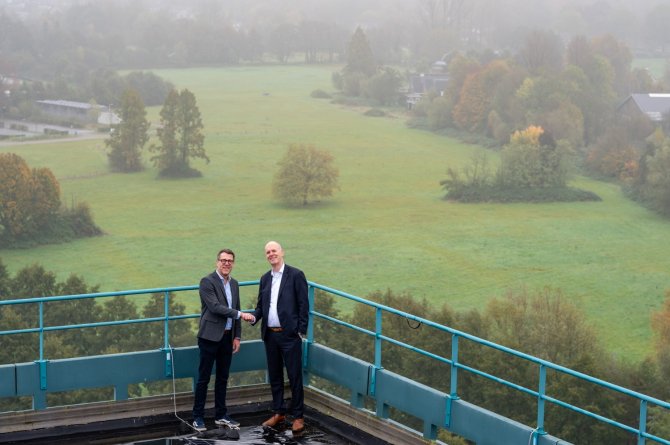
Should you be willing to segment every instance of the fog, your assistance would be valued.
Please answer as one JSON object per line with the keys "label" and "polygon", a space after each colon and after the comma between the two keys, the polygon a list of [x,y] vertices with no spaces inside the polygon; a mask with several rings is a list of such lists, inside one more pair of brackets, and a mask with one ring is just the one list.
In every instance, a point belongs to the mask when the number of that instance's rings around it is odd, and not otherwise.
{"label": "fog", "polygon": [[670,27],[666,26],[670,16],[670,4],[656,0],[600,0],[594,1],[572,0],[327,0],[144,0],[137,1],[79,0],[0,0],[0,12],[34,26],[42,26],[47,22],[76,23],[83,28],[96,27],[101,32],[108,27],[122,33],[137,18],[163,17],[166,21],[178,18],[233,26],[238,29],[253,30],[262,34],[282,24],[296,24],[312,21],[335,24],[350,33],[358,25],[367,30],[383,29],[388,38],[399,39],[406,43],[418,39],[419,35],[437,31],[448,33],[447,41],[451,51],[461,46],[498,50],[518,47],[529,29],[551,30],[566,39],[577,34],[589,36],[611,34],[643,54],[663,53],[670,40]]}

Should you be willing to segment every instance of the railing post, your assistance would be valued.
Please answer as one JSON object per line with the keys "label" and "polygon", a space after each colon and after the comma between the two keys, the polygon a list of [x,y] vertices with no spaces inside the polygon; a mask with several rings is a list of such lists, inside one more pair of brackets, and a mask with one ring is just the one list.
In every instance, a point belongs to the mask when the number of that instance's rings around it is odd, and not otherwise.
{"label": "railing post", "polygon": [[643,433],[646,433],[647,406],[647,401],[643,400],[640,400],[640,410],[639,429],[637,445],[645,445],[646,441],[645,436],[644,438]]}
{"label": "railing post", "polygon": [[47,390],[47,362],[44,358],[44,303],[39,301],[39,359],[37,362],[39,367],[40,385],[40,390]]}
{"label": "railing post", "polygon": [[375,337],[375,369],[382,369],[382,342],[381,338],[382,330],[382,308],[376,308],[376,314]]}
{"label": "railing post", "polygon": [[309,361],[309,346],[313,343],[314,337],[314,320],[313,311],[315,307],[315,288],[311,285],[308,286],[308,303],[309,307],[308,316],[307,337],[306,341],[303,341],[303,377],[305,385],[309,385],[309,373],[307,372]]}
{"label": "railing post", "polygon": [[313,312],[311,312],[315,310],[315,288],[311,285],[309,285],[308,291],[308,295],[309,309],[310,307],[308,318],[308,322],[307,339],[309,343],[312,343],[314,339],[314,319]]}
{"label": "railing post", "polygon": [[459,399],[458,394],[458,382],[458,370],[457,366],[458,362],[458,340],[459,338],[457,334],[452,334],[451,362],[450,375],[450,398],[454,400]]}
{"label": "railing post", "polygon": [[544,430],[545,395],[546,393],[546,366],[540,363],[539,374],[538,401],[537,416],[537,426],[536,431],[538,435],[543,435],[547,433]]}
{"label": "railing post", "polygon": [[173,363],[173,352],[170,347],[169,338],[169,292],[165,290],[164,295],[164,319],[163,323],[164,329],[164,341],[163,350],[165,353],[165,377],[171,377],[173,373],[172,371]]}
{"label": "railing post", "polygon": [[371,370],[370,383],[370,395],[374,396],[376,392],[376,381],[377,371],[382,368],[382,342],[381,338],[382,330],[382,309],[378,307],[376,309],[375,336],[374,353],[374,365]]}

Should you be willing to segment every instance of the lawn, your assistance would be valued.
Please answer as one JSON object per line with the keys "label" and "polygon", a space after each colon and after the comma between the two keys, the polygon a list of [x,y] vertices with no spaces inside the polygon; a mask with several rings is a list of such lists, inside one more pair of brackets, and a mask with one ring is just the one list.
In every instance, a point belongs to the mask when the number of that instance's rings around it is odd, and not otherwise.
{"label": "lawn", "polygon": [[[422,131],[407,128],[402,110],[383,118],[364,117],[364,109],[347,108],[309,97],[312,89],[330,90],[331,67],[269,66],[158,71],[161,75],[195,94],[204,122],[209,165],[198,160],[192,164],[203,172],[203,178],[173,181],[156,179],[156,172],[147,161],[148,170],[135,174],[112,174],[107,171],[104,142],[98,140],[0,147],[1,152],[17,152],[33,167],[50,167],[61,183],[64,202],[87,201],[106,236],[25,250],[0,250],[0,257],[12,273],[35,261],[56,272],[60,280],[75,272],[104,291],[198,284],[199,278],[214,269],[216,250],[227,245],[238,254],[234,275],[240,280],[255,280],[268,269],[262,246],[272,238],[284,244],[287,262],[303,269],[310,280],[360,296],[388,288],[459,309],[484,308],[487,300],[511,289],[555,287],[582,308],[608,348],[638,360],[651,351],[650,312],[660,307],[666,289],[670,288],[670,223],[624,198],[617,186],[577,177],[571,185],[597,192],[603,202],[546,204],[459,204],[444,201],[439,181],[445,177],[446,167],[463,165],[478,148]],[[285,208],[272,199],[271,184],[278,162],[290,143],[311,143],[332,153],[340,173],[341,188],[332,198],[305,208]],[[249,289],[243,295],[243,306],[250,307],[255,296]],[[197,297],[194,292],[185,299],[190,309],[196,311]],[[154,122],[159,109],[150,109],[148,113]]]}

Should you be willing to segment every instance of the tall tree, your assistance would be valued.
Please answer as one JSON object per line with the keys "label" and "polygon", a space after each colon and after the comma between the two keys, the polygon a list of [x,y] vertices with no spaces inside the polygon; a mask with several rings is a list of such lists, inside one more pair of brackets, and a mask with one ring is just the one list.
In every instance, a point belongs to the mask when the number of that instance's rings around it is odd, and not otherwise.
{"label": "tall tree", "polygon": [[46,229],[48,225],[55,222],[61,205],[59,183],[48,168],[30,169],[24,159],[13,153],[0,154],[0,240],[4,239],[8,241],[24,239],[37,236],[39,231]]}
{"label": "tall tree", "polygon": [[5,237],[19,237],[25,232],[29,230],[26,226],[29,221],[29,216],[30,212],[29,207],[31,195],[31,184],[32,180],[29,167],[23,158],[13,153],[0,154],[0,236]]}
{"label": "tall tree", "polygon": [[23,158],[13,153],[0,153],[0,247],[20,247],[52,242],[62,242],[71,238],[98,235],[103,232],[94,224],[88,205],[83,202],[69,209],[61,205],[60,185],[49,168],[30,168]]}
{"label": "tall tree", "polygon": [[[656,356],[656,360],[661,376],[666,376],[670,375],[670,290],[666,290],[664,303],[660,309],[652,314],[652,325],[655,335],[654,341]],[[670,381],[666,378],[661,380],[660,396],[667,400],[670,396]]]}
{"label": "tall tree", "polygon": [[662,146],[656,149],[654,154],[645,158],[646,170],[646,185],[645,183],[646,194],[652,206],[660,213],[670,217],[670,138],[666,138]]}
{"label": "tall tree", "polygon": [[466,78],[460,94],[460,99],[453,109],[453,117],[456,124],[462,128],[471,131],[482,131],[486,126],[486,121],[491,109],[497,86],[505,76],[507,76],[511,71],[507,62],[502,60],[496,60]]}
{"label": "tall tree", "polygon": [[533,30],[525,37],[524,44],[519,54],[522,63],[531,73],[536,74],[544,72],[561,71],[563,63],[563,47],[559,36],[549,31],[541,30]]}
{"label": "tall tree", "polygon": [[200,172],[190,167],[190,158],[201,158],[209,162],[204,147],[203,125],[195,97],[189,90],[185,89],[179,93],[175,90],[170,92],[160,112],[160,126],[157,131],[161,144],[151,146],[149,150],[159,153],[151,158],[155,165],[160,171],[158,175],[168,177],[186,177],[201,176]]}
{"label": "tall tree", "polygon": [[126,89],[121,99],[120,110],[121,123],[113,128],[110,138],[105,141],[110,150],[108,157],[112,171],[125,172],[134,172],[143,170],[141,155],[141,150],[149,139],[148,130],[150,124],[146,117],[146,112],[144,104],[138,92],[133,89]]}
{"label": "tall tree", "polygon": [[347,49],[347,63],[344,69],[344,73],[361,73],[367,76],[373,76],[377,71],[377,64],[364,31],[359,26],[352,36]]}
{"label": "tall tree", "polygon": [[329,152],[317,150],[313,145],[291,144],[285,155],[279,163],[279,169],[275,176],[273,184],[273,192],[275,197],[291,205],[307,205],[310,200],[332,196],[333,192],[338,186],[339,171],[333,164],[333,157]]}

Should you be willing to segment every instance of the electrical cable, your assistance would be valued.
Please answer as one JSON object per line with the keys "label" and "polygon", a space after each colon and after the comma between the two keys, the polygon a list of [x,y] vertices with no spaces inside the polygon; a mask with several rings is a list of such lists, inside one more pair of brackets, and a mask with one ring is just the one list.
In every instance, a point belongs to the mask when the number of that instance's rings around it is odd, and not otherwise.
{"label": "electrical cable", "polygon": [[197,432],[199,432],[195,427],[185,420],[180,417],[177,412],[176,401],[176,386],[175,379],[174,356],[174,351],[171,345],[168,344],[168,346],[170,353],[171,372],[172,376],[173,396],[173,400],[174,416],[192,429]]}
{"label": "electrical cable", "polygon": [[422,323],[421,321],[417,321],[418,324],[414,327],[410,325],[410,319],[406,317],[406,321],[409,328],[414,329],[419,329],[421,327]]}
{"label": "electrical cable", "polygon": [[[177,412],[176,401],[176,383],[175,378],[174,357],[175,359],[173,347],[168,343],[168,347],[170,351],[170,359],[172,375],[173,397],[173,402],[174,416],[183,423],[199,434],[201,433],[192,424],[185,420],[180,417]],[[203,443],[212,443],[216,444],[220,440],[214,439],[202,438],[198,438],[180,437],[184,440],[189,444],[199,445]]]}
{"label": "electrical cable", "polygon": [[531,442],[535,445],[537,442],[535,434],[538,430],[538,428],[536,428],[532,430],[529,438],[528,445],[531,445]]}

